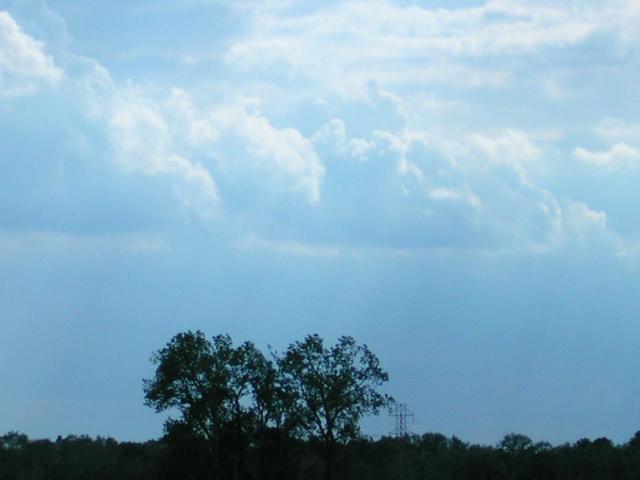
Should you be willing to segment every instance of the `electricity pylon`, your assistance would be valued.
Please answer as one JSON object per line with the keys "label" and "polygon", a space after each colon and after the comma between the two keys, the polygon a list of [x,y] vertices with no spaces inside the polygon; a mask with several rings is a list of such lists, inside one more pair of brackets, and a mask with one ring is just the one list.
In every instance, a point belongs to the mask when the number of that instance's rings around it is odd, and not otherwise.
{"label": "electricity pylon", "polygon": [[410,433],[407,428],[407,419],[410,418],[415,422],[415,417],[413,413],[408,409],[406,403],[401,403],[396,405],[394,413],[391,414],[391,416],[395,417],[395,426],[394,437],[406,437]]}

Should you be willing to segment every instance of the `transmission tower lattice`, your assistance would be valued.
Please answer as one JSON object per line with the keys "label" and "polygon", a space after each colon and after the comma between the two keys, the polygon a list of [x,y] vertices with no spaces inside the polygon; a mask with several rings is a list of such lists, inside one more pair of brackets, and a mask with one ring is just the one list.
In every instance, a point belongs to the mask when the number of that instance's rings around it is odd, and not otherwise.
{"label": "transmission tower lattice", "polygon": [[401,403],[396,405],[394,413],[390,415],[395,418],[395,426],[394,437],[405,437],[410,433],[407,428],[407,420],[409,417],[413,421],[415,421],[415,417],[413,413],[408,409],[406,403]]}

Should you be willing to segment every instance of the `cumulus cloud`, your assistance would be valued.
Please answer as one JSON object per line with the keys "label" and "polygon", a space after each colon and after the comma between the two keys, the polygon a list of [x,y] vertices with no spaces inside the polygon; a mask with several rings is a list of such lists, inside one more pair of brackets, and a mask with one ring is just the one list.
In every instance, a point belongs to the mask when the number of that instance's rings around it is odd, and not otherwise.
{"label": "cumulus cloud", "polygon": [[632,147],[624,143],[617,143],[608,150],[602,151],[593,151],[580,147],[575,148],[572,155],[579,161],[596,166],[611,169],[625,169],[634,168],[640,160],[640,150]]}
{"label": "cumulus cloud", "polygon": [[176,194],[184,205],[195,209],[198,215],[208,219],[212,217],[218,200],[218,194],[216,185],[208,170],[200,164],[191,162],[174,151],[173,139],[167,123],[158,108],[152,101],[133,91],[126,91],[116,95],[111,104],[108,121],[110,136],[114,152],[114,159],[119,167],[125,171],[147,175],[168,175],[177,180],[174,186]]}
{"label": "cumulus cloud", "polygon": [[567,210],[567,223],[571,228],[571,230],[580,234],[581,235],[585,235],[590,232],[606,230],[607,225],[607,216],[605,212],[593,210],[586,204],[582,202],[571,202]]}
{"label": "cumulus cloud", "polygon": [[482,134],[472,134],[470,138],[471,144],[491,162],[498,164],[521,165],[540,159],[541,149],[534,145],[526,133],[516,129],[507,129],[493,137]]}
{"label": "cumulus cloud", "polygon": [[[116,159],[122,168],[149,175],[164,174],[174,175],[193,187],[201,198],[214,205],[218,197],[218,189],[208,169],[217,169],[217,175],[230,177],[230,182],[248,185],[263,191],[296,193],[302,195],[312,204],[319,202],[324,168],[311,143],[296,128],[276,128],[264,114],[257,99],[243,99],[220,104],[198,104],[186,90],[173,88],[167,100],[152,100],[132,90],[116,96],[109,117],[109,125],[116,151]],[[187,159],[191,157],[203,159],[209,166]]]}
{"label": "cumulus cloud", "polygon": [[376,165],[383,158],[395,162],[395,178],[390,178],[384,187],[377,185],[371,188],[379,192],[384,188],[391,191],[400,183],[395,199],[391,200],[388,194],[381,193],[381,197],[392,204],[396,216],[412,218],[413,224],[403,226],[406,232],[413,231],[414,240],[406,243],[414,248],[430,248],[441,246],[444,238],[449,247],[464,249],[471,247],[497,251],[503,250],[540,251],[551,248],[558,243],[558,236],[562,230],[562,209],[556,196],[550,191],[538,186],[529,178],[528,169],[542,157],[542,151],[525,132],[509,129],[492,136],[477,134],[456,140],[446,139],[421,131],[395,133],[389,132],[376,132],[374,148],[370,153]]}
{"label": "cumulus cloud", "polygon": [[259,103],[249,100],[240,105],[220,109],[216,114],[221,124],[243,138],[246,143],[246,151],[259,170],[268,172],[280,188],[303,193],[310,203],[317,203],[320,199],[320,189],[324,173],[324,167],[313,148],[311,142],[307,139],[295,128],[278,128],[272,125],[259,108]]}
{"label": "cumulus cloud", "polygon": [[316,131],[311,139],[314,145],[328,147],[333,154],[339,155],[350,156],[361,161],[367,161],[367,153],[375,147],[375,142],[360,138],[348,138],[345,123],[342,119],[334,118],[324,124]]}
{"label": "cumulus cloud", "polygon": [[324,168],[313,148],[313,144],[294,128],[278,128],[271,124],[260,108],[258,100],[244,99],[222,103],[215,103],[196,101],[191,93],[184,89],[173,87],[166,92],[148,92],[131,82],[125,86],[118,86],[111,78],[108,71],[98,64],[87,62],[85,73],[75,83],[87,107],[87,113],[91,119],[104,124],[112,149],[114,163],[121,171],[133,174],[168,179],[180,204],[201,221],[208,222],[220,212],[220,187],[214,176],[226,179],[226,185],[239,184],[267,192],[286,192],[303,195],[311,205],[319,201]]}
{"label": "cumulus cloud", "polygon": [[562,245],[571,249],[586,249],[590,251],[596,251],[600,254],[609,253],[634,263],[638,261],[640,253],[640,244],[636,239],[628,238],[613,230],[608,225],[608,218],[606,212],[595,210],[585,202],[575,201],[570,201],[563,210],[563,238]]}
{"label": "cumulus cloud", "polygon": [[213,117],[202,114],[194,103],[189,93],[182,89],[173,87],[167,105],[167,113],[176,129],[176,135],[180,136],[187,144],[193,147],[200,148],[204,145],[213,143],[219,138],[220,133]]}
{"label": "cumulus cloud", "polygon": [[[543,2],[495,0],[470,8],[427,8],[423,3],[378,0],[337,2],[329,8],[313,2],[244,2],[232,5],[248,15],[247,29],[216,45],[229,45],[222,81],[177,87],[160,77],[153,88],[144,89],[135,79],[121,85],[99,62],[86,58],[76,72],[64,61],[70,89],[84,99],[88,117],[105,129],[116,169],[171,187],[179,204],[202,219],[236,209],[277,229],[300,233],[298,241],[271,241],[270,231],[245,240],[244,247],[331,257],[334,247],[313,247],[309,245],[378,246],[385,248],[515,248],[543,250],[562,243],[565,230],[590,222],[605,230],[609,228],[598,214],[539,182],[538,169],[548,162],[549,150],[529,128],[537,119],[517,117],[531,105],[516,105],[508,88],[492,106],[494,97],[470,89],[482,87],[522,87],[520,72],[545,49],[561,51],[609,36],[629,42],[637,35],[628,25],[639,9],[631,3]],[[23,85],[54,85],[63,75],[40,43],[23,33],[7,13],[0,15],[0,83],[23,76]],[[614,146],[599,152],[577,147],[572,156],[582,162],[612,169],[631,168],[640,158],[636,142],[638,127],[619,119],[605,119],[594,132]],[[546,78],[561,78],[563,90],[574,78],[570,75]],[[184,6],[192,8],[210,4],[209,0]],[[541,79],[545,73],[531,72],[530,78]],[[278,91],[277,101],[264,93]]]}
{"label": "cumulus cloud", "polygon": [[41,86],[55,86],[63,76],[63,70],[55,65],[53,58],[45,52],[45,45],[41,42],[24,33],[20,27],[8,12],[0,11],[0,97],[7,97],[27,95],[36,92]]}

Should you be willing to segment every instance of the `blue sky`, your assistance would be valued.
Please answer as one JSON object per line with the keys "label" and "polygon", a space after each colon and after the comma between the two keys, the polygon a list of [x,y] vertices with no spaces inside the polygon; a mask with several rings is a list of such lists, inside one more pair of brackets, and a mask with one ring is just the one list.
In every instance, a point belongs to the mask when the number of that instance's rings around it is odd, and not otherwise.
{"label": "blue sky", "polygon": [[[76,2],[68,0],[0,0],[0,382],[0,431],[19,430],[35,437],[85,433],[137,440],[160,436],[163,420],[143,405],[141,379],[152,374],[149,355],[179,331],[198,328],[279,349],[313,331],[331,341],[346,333],[376,351],[392,378],[388,390],[416,414],[415,432],[438,431],[472,441],[493,443],[512,430],[555,443],[605,435],[622,443],[640,429],[640,297],[640,171],[640,4],[631,0],[553,2],[500,0],[486,2],[221,0]],[[366,422],[367,433],[382,434],[394,429],[391,417]]]}

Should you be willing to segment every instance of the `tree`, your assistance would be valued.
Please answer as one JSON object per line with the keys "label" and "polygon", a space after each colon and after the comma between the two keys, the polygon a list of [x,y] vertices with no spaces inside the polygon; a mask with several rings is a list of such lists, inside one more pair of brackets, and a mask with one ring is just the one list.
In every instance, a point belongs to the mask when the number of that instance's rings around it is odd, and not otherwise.
{"label": "tree", "polygon": [[[230,425],[236,427],[240,422],[240,416],[243,411],[240,399],[244,392],[241,377],[243,373],[237,366],[240,356],[233,347],[231,339],[228,335],[217,335],[210,342],[201,331],[192,332],[188,331],[174,336],[165,347],[157,351],[152,357],[152,361],[157,367],[154,378],[143,381],[146,403],[158,412],[174,409],[180,413],[180,420],[169,419],[164,427],[169,431],[176,426],[176,422],[183,424],[193,432],[207,441],[214,470],[221,476],[221,438]],[[234,476],[238,474],[236,469]]]}
{"label": "tree", "polygon": [[505,435],[498,445],[500,449],[510,455],[517,455],[532,449],[534,445],[532,440],[528,436],[514,433],[509,434]]}
{"label": "tree", "polygon": [[633,447],[635,448],[640,447],[640,431],[637,431],[627,444],[628,446]]}
{"label": "tree", "polygon": [[327,478],[332,478],[337,445],[359,435],[359,421],[365,414],[376,413],[392,401],[391,397],[379,393],[376,388],[388,380],[377,358],[365,345],[357,345],[351,337],[343,337],[330,349],[325,348],[321,337],[313,335],[291,345],[283,356],[268,359],[249,341],[235,348],[229,335],[217,335],[209,341],[201,331],[179,333],[151,357],[157,367],[154,378],[143,381],[146,404],[159,412],[168,410],[179,412],[179,419],[170,419],[165,423],[166,441],[186,439],[193,445],[207,445],[211,468],[219,477],[237,479],[249,476],[249,453],[258,452],[260,478],[284,478],[291,470],[291,452],[298,439],[304,436],[322,445]]}
{"label": "tree", "polygon": [[296,342],[290,346],[278,362],[285,382],[296,395],[295,405],[308,437],[321,442],[325,464],[325,477],[329,480],[334,476],[336,448],[339,443],[355,438],[359,433],[359,422],[366,414],[377,414],[382,408],[390,406],[393,400],[390,396],[380,393],[377,388],[388,380],[388,375],[381,367],[378,358],[364,345],[357,345],[352,337],[342,336],[332,348],[326,348],[322,338],[317,335],[309,335],[301,342]]}
{"label": "tree", "polygon": [[252,413],[254,440],[259,458],[259,472],[262,479],[272,478],[285,479],[293,476],[293,469],[292,464],[294,460],[293,443],[299,432],[301,422],[296,413],[295,404],[295,394],[284,379],[281,371],[273,360],[267,359],[258,349],[254,347],[246,351],[245,361],[249,372],[248,382],[252,401]]}

